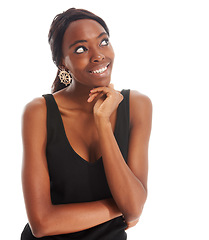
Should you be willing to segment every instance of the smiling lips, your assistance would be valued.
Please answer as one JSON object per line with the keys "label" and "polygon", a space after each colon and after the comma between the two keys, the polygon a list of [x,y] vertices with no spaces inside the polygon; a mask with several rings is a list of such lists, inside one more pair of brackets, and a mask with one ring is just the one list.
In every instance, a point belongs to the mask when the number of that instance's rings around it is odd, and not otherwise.
{"label": "smiling lips", "polygon": [[106,71],[109,65],[109,64],[108,62],[107,66],[106,66],[102,68],[90,71],[88,72],[96,74],[100,74]]}

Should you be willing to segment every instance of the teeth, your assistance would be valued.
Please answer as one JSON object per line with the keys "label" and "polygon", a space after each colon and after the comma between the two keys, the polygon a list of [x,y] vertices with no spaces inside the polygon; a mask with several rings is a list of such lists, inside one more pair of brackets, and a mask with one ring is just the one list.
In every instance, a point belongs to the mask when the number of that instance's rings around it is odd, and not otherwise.
{"label": "teeth", "polygon": [[94,73],[100,73],[104,72],[107,68],[107,66],[98,70],[92,71]]}

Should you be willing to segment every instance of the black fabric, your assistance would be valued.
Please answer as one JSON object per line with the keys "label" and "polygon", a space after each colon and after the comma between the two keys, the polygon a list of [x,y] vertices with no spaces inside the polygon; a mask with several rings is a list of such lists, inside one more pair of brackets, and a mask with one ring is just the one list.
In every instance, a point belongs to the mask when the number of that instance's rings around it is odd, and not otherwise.
{"label": "black fabric", "polygon": [[[105,174],[102,157],[93,163],[89,163],[76,153],[70,144],[67,138],[61,116],[55,100],[52,94],[43,95],[46,101],[47,111],[47,142],[46,151],[47,161],[50,179],[50,184],[51,200],[53,205],[60,204],[77,203],[95,201],[112,197]],[[126,226],[127,226],[122,217],[118,217],[107,222],[85,230],[73,233],[35,238],[32,234],[29,224],[26,224],[21,236],[21,240],[32,240],[36,239],[57,240],[69,240],[73,239],[80,240],[123,240],[127,239],[127,235],[125,231]],[[129,99],[130,89],[124,89],[120,92],[123,94],[124,98],[119,105],[117,111],[117,116],[114,135],[125,161],[127,164],[129,134]]]}

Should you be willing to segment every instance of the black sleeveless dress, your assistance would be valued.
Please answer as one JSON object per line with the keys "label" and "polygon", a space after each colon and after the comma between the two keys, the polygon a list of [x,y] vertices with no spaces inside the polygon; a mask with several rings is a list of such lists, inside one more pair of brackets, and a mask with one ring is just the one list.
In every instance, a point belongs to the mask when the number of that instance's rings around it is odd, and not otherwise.
{"label": "black sleeveless dress", "polygon": [[[51,200],[53,205],[60,204],[77,203],[95,201],[113,197],[112,196],[107,181],[104,169],[102,157],[92,164],[88,162],[78,155],[71,146],[67,138],[59,109],[52,94],[43,95],[46,101],[47,111],[47,142],[46,151],[47,161],[50,179],[50,186]],[[32,240],[36,239],[51,240],[123,240],[127,239],[127,235],[125,229],[127,226],[122,217],[118,217],[111,220],[91,228],[81,231],[73,233],[49,236],[38,238],[34,237],[31,231],[29,224],[26,225],[21,235],[21,240]],[[130,89],[124,89],[120,92],[123,94],[124,98],[119,105],[117,111],[117,116],[114,135],[118,144],[125,161],[127,162],[129,135],[129,99]]]}

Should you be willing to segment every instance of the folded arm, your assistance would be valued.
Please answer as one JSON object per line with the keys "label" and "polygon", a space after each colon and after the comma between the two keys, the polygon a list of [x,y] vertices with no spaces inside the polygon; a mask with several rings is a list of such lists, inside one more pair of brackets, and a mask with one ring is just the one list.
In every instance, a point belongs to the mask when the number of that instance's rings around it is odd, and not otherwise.
{"label": "folded arm", "polygon": [[46,158],[45,152],[47,135],[46,124],[46,106],[44,98],[39,98],[34,100],[26,106],[23,116],[22,127],[23,151],[22,182],[25,204],[30,226],[35,237],[38,237],[76,232],[87,229],[122,215],[113,199],[105,199],[100,201],[81,203],[77,203],[58,205],[52,205],[50,194],[50,182]]}
{"label": "folded arm", "polygon": [[[97,125],[99,135],[104,167],[108,183],[113,197],[120,210],[123,214],[128,225],[131,226],[137,223],[142,211],[147,195],[148,156],[148,146],[151,128],[152,110],[152,105],[149,98],[135,91],[130,91],[130,135],[129,140],[128,163],[125,162],[113,133],[109,117],[103,117],[100,110],[100,115],[95,114],[95,118]],[[106,111],[113,106],[114,98],[115,94],[113,90],[104,88],[104,91],[109,91],[108,97],[106,98],[102,107],[104,108],[106,100],[108,107]],[[103,90],[102,86],[99,90],[99,92]],[[112,104],[108,105],[108,101]]]}

